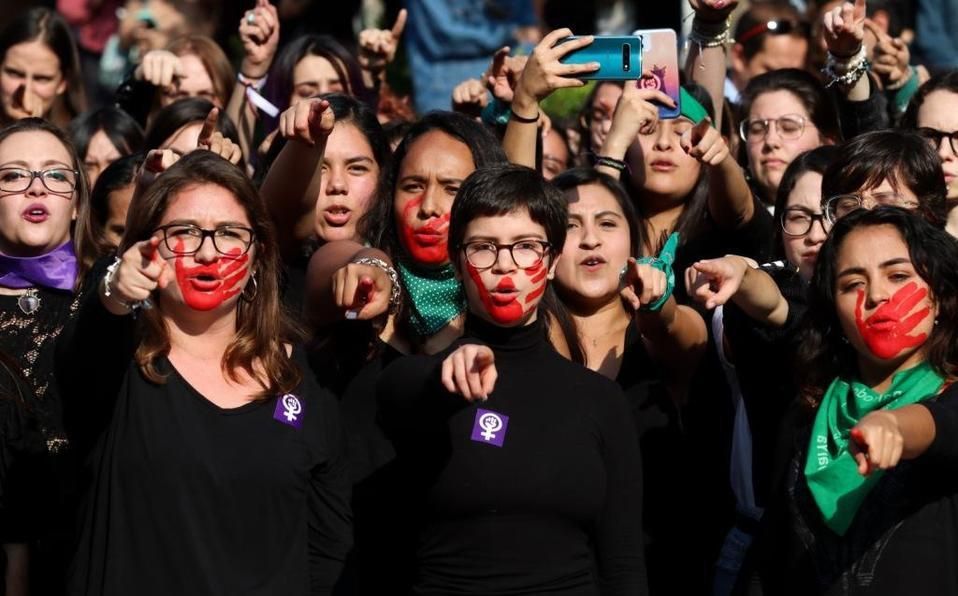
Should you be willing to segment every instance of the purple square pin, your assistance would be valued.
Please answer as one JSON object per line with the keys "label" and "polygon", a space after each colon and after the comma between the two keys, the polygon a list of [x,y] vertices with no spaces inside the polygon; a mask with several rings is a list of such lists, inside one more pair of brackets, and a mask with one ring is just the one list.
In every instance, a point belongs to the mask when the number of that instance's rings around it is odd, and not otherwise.
{"label": "purple square pin", "polygon": [[481,409],[477,409],[474,425],[471,436],[471,440],[482,443],[490,444],[502,448],[508,426],[509,417],[489,410]]}
{"label": "purple square pin", "polygon": [[273,415],[274,419],[298,429],[302,428],[302,419],[303,409],[301,400],[293,394],[286,394],[277,400]]}

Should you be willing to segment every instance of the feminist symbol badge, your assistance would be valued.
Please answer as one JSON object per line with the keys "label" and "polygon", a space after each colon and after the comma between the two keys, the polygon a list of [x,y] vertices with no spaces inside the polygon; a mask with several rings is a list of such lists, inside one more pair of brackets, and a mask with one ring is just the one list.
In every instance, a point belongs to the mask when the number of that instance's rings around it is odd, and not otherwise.
{"label": "feminist symbol badge", "polygon": [[508,426],[509,417],[489,410],[482,409],[478,409],[476,415],[471,437],[471,440],[482,443],[490,444],[502,448]]}
{"label": "feminist symbol badge", "polygon": [[292,394],[286,394],[277,400],[273,415],[274,419],[298,429],[302,427],[302,403],[299,398]]}

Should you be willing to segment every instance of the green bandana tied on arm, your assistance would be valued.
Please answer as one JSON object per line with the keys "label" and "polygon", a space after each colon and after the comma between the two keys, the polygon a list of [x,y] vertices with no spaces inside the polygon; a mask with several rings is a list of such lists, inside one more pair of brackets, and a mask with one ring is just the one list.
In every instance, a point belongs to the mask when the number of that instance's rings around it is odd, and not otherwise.
{"label": "green bandana tied on arm", "polygon": [[840,378],[833,381],[823,397],[815,418],[805,466],[805,474],[809,489],[828,527],[839,535],[844,535],[853,521],[859,507],[883,474],[878,470],[864,477],[858,471],[858,465],[849,450],[850,431],[868,413],[881,409],[892,410],[917,403],[937,395],[943,386],[943,379],[926,361],[914,367],[894,374],[890,389],[883,394],[878,394],[867,386],[856,381],[848,382]]}
{"label": "green bandana tied on arm", "polygon": [[422,337],[428,337],[436,333],[444,327],[453,319],[465,310],[466,305],[461,283],[456,279],[454,268],[448,264],[438,269],[415,269],[399,261],[397,269],[403,285],[410,299],[410,321],[415,332]]}
{"label": "green bandana tied on arm", "polygon": [[635,259],[637,264],[647,264],[664,273],[666,277],[667,283],[666,289],[662,296],[655,302],[651,304],[643,305],[640,310],[654,312],[658,312],[672,295],[674,290],[675,282],[675,277],[673,265],[680,236],[678,232],[673,232],[668,238],[660,253],[657,257],[643,257]]}

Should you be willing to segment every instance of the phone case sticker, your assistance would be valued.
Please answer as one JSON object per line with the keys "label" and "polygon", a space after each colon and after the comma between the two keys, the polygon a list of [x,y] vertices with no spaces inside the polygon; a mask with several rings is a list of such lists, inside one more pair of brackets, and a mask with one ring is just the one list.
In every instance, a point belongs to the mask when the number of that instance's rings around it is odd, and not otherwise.
{"label": "phone case sticker", "polygon": [[659,106],[659,117],[665,119],[670,119],[678,117],[680,110],[680,86],[677,39],[674,31],[670,29],[655,29],[653,30],[637,30],[633,34],[642,38],[642,62],[645,76],[640,80],[639,85],[644,88],[650,88],[660,90],[672,98],[676,105],[675,109],[664,106]]}

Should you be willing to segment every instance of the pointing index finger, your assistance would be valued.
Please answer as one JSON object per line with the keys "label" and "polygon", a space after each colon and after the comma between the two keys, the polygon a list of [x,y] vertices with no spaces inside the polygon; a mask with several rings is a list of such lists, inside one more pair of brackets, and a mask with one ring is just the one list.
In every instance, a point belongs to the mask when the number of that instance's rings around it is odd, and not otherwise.
{"label": "pointing index finger", "polygon": [[219,108],[214,107],[209,112],[205,120],[198,139],[198,146],[208,144],[210,139],[215,131],[218,122],[219,114]]}
{"label": "pointing index finger", "polygon": [[401,36],[404,30],[406,23],[408,14],[406,9],[404,8],[399,11],[395,23],[391,29],[391,33],[394,39],[398,40]]}

